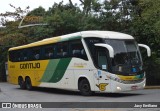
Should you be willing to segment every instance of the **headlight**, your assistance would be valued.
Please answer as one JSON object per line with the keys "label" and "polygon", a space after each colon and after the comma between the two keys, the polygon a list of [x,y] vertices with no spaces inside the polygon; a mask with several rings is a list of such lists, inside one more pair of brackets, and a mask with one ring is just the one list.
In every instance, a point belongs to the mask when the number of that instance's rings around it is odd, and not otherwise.
{"label": "headlight", "polygon": [[118,78],[113,79],[118,82],[122,82],[123,81]]}
{"label": "headlight", "polygon": [[120,91],[122,89],[119,87],[117,87],[117,90]]}
{"label": "headlight", "polygon": [[121,79],[110,76],[107,76],[107,78],[108,78],[115,81],[119,82],[123,82],[122,81]]}

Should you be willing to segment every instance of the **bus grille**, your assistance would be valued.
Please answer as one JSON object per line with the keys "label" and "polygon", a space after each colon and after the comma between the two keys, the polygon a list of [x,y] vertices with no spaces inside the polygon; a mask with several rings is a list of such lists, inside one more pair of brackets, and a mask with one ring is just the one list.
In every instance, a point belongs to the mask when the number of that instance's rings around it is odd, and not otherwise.
{"label": "bus grille", "polygon": [[127,84],[133,84],[142,82],[144,79],[140,79],[138,80],[121,80],[122,83]]}

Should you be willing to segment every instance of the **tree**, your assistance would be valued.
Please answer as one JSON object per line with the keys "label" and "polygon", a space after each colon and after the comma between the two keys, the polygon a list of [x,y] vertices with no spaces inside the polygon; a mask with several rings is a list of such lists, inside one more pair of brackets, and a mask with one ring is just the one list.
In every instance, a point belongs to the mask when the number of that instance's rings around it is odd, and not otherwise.
{"label": "tree", "polygon": [[135,12],[136,12],[133,19],[132,26],[131,28],[133,29],[132,34],[133,35],[135,36],[138,42],[146,44],[150,46],[152,53],[152,55],[148,60],[144,55],[143,60],[148,62],[145,62],[146,69],[147,69],[146,73],[147,78],[151,78],[149,79],[147,79],[147,85],[148,83],[151,85],[157,85],[160,78],[160,69],[160,53],[159,55],[160,49],[160,28],[160,4],[159,0],[153,0],[155,1],[149,0],[139,0],[137,5],[136,8]]}
{"label": "tree", "polygon": [[[0,22],[1,25],[4,26],[4,27],[0,29],[0,54],[1,52],[0,58],[0,77],[2,76],[1,75],[5,75],[4,72],[5,74],[4,67],[6,65],[4,65],[7,60],[7,54],[8,48],[19,45],[22,45],[27,43],[27,39],[25,35],[19,30],[18,29],[18,25],[20,21],[26,14],[27,12],[28,14],[29,8],[30,7],[26,7],[23,11],[19,6],[18,8],[10,4],[10,5],[14,10],[13,12],[9,12],[1,13],[0,15],[2,18]],[[2,79],[1,77],[0,79],[1,82]]]}
{"label": "tree", "polygon": [[149,0],[140,0],[139,3],[138,7],[139,7],[138,9],[142,11],[138,14],[140,15],[135,15],[133,22],[133,27],[135,31],[134,34],[137,38],[137,40],[147,44],[150,46],[151,46],[153,52],[157,53],[158,52],[157,49],[160,49],[160,18],[160,4],[159,0],[153,0],[155,1]]}
{"label": "tree", "polygon": [[[21,19],[29,12],[29,8],[31,7],[28,6],[24,9],[19,8],[21,7],[16,7],[11,4],[9,4],[14,10],[14,12],[8,12],[8,11],[4,13],[0,13],[0,16],[4,18],[1,18],[1,23],[4,27],[5,25],[8,21],[11,21],[9,19],[12,19],[14,21],[16,21]],[[8,19],[6,18],[10,18]]]}

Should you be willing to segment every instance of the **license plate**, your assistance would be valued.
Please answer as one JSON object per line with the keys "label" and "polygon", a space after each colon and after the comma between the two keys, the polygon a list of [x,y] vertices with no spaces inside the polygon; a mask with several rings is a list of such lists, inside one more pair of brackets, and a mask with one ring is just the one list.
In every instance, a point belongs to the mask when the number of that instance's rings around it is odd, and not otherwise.
{"label": "license plate", "polygon": [[138,88],[138,86],[131,86],[132,91],[133,90],[137,90]]}

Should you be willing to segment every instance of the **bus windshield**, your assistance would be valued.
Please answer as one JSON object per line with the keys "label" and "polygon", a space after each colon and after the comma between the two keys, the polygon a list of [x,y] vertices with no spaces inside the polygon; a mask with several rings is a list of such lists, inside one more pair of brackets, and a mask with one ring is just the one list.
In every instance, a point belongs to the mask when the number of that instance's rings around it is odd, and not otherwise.
{"label": "bus windshield", "polygon": [[114,40],[106,39],[105,42],[113,47],[114,51],[114,59],[112,61],[112,69],[113,73],[124,74],[134,74],[140,71],[142,71],[142,61],[140,53],[137,45],[135,41],[133,40]]}

